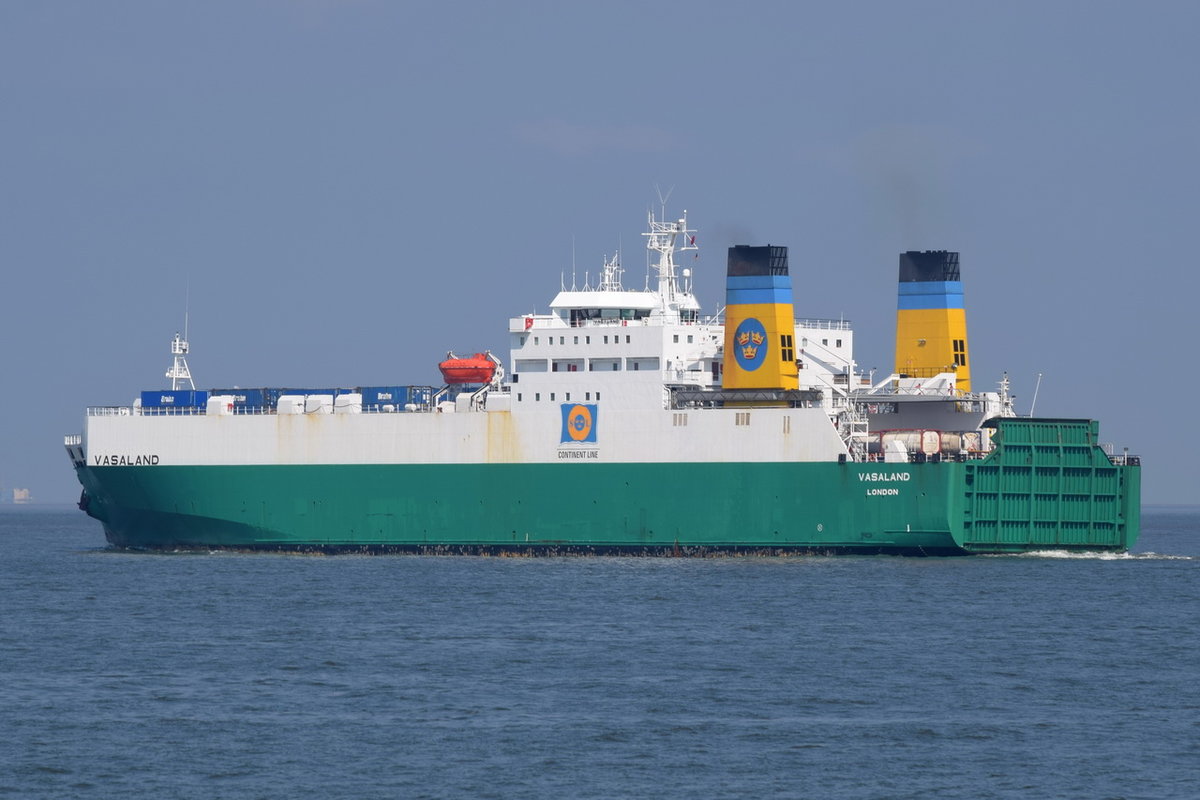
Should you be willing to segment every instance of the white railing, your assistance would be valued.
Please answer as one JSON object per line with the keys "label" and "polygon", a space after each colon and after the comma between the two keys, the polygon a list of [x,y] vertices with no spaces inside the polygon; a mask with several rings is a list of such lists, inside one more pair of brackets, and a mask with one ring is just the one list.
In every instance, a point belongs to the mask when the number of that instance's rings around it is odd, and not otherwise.
{"label": "white railing", "polygon": [[127,406],[122,406],[118,407],[88,407],[86,411],[86,416],[130,416],[134,414],[134,409]]}
{"label": "white railing", "polygon": [[852,323],[848,320],[816,319],[811,319],[805,318],[795,320],[796,326],[807,328],[833,330],[852,330]]}
{"label": "white railing", "polygon": [[73,446],[80,446],[82,443],[82,434],[64,435],[64,446],[70,447]]}
{"label": "white railing", "polygon": [[[138,407],[120,406],[118,407],[88,407],[85,414],[90,417],[127,416],[206,416],[206,407]],[[382,404],[362,405],[360,413],[369,414],[404,413],[414,413],[429,412],[433,410],[431,405],[417,404],[416,410],[410,411],[400,404],[390,409]],[[276,409],[272,407],[235,406],[232,416],[243,416],[276,415]]]}

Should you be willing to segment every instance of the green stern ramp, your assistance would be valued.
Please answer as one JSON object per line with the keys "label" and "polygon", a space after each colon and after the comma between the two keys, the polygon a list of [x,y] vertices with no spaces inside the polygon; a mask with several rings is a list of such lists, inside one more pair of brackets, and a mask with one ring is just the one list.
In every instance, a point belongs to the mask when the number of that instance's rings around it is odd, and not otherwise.
{"label": "green stern ramp", "polygon": [[1140,466],[1136,458],[1109,456],[1098,443],[1099,424],[1091,420],[1026,418],[1001,418],[990,421],[995,449],[984,461],[966,464],[961,544],[968,552],[1020,552],[1043,549],[1094,550],[1128,550],[1139,534]]}

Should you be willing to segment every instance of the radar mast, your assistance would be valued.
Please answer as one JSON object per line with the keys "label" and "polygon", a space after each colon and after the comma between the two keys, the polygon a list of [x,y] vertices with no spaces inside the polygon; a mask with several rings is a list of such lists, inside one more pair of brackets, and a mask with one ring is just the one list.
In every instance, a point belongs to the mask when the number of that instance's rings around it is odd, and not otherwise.
{"label": "radar mast", "polygon": [[166,377],[171,378],[171,390],[176,391],[182,389],[185,381],[188,389],[195,391],[195,388],[186,359],[186,355],[189,350],[189,344],[177,331],[171,343],[171,350],[173,357],[173,365],[166,373]]}
{"label": "radar mast", "polygon": [[[647,237],[647,250],[659,253],[658,263],[654,265],[658,275],[658,293],[661,301],[660,314],[669,317],[676,316],[680,309],[681,295],[691,295],[685,288],[680,286],[673,254],[678,251],[697,250],[695,242],[695,231],[687,227],[686,210],[678,221],[666,222],[664,209],[663,220],[656,219],[652,211],[648,212],[648,232],[641,234]],[[676,242],[681,234],[684,242],[678,247]]]}

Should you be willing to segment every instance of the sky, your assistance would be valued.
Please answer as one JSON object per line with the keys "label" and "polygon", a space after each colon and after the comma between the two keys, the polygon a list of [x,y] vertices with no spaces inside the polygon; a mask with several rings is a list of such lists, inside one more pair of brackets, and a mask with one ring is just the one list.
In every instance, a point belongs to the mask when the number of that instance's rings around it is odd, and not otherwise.
{"label": "sky", "polygon": [[696,292],[710,314],[722,306],[726,248],[732,244],[787,244],[799,316],[852,319],[859,366],[889,372],[894,351],[897,254],[910,248],[960,251],[975,389],[991,389],[1007,372],[1021,413],[1051,416],[1098,418],[1103,439],[1142,457],[1145,503],[1195,503],[1200,466],[1174,400],[1163,417],[1162,392],[1200,396],[1190,349],[1197,341],[1196,232],[1200,214],[1199,4],[1190,2],[543,2],[391,2],[314,0],[183,3],[0,1],[0,486],[28,488],[39,503],[71,503],[80,493],[61,441],[80,431],[86,406],[130,404],[141,390],[167,387],[171,337],[187,323],[197,387],[434,384],[446,350],[507,352],[507,318],[547,308],[565,273],[597,275],[604,256],[621,249],[627,287],[641,288],[646,272],[641,233],[663,194],[669,218],[685,211],[697,233]]}

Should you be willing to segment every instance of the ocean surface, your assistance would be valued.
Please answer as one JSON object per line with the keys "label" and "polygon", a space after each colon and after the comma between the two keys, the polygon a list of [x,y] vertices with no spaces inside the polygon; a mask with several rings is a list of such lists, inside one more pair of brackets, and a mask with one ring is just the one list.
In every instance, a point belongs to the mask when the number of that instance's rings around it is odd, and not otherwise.
{"label": "ocean surface", "polygon": [[1134,554],[1072,558],[1062,553],[954,559],[870,557],[699,560],[127,553],[108,549],[99,525],[73,509],[0,506],[0,796],[23,798],[1188,798],[1200,795],[1200,507],[1148,509]]}

